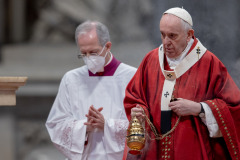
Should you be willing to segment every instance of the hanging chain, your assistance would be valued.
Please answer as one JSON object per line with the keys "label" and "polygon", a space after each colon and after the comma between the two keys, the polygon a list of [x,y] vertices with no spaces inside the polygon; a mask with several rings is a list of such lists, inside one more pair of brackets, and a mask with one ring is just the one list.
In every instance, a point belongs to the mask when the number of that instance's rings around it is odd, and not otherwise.
{"label": "hanging chain", "polygon": [[181,118],[181,117],[180,115],[177,121],[171,130],[170,130],[166,133],[162,135],[159,135],[157,132],[156,128],[155,127],[146,115],[144,111],[144,116],[148,124],[153,132],[155,136],[155,138],[152,138],[148,135],[151,140],[161,140],[165,137],[167,136],[175,130],[179,123]]}

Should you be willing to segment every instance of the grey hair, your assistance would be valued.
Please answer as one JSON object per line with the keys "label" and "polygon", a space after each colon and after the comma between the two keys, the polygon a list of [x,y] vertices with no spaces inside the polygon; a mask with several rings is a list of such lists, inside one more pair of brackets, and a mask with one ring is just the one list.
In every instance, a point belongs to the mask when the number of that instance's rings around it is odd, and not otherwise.
{"label": "grey hair", "polygon": [[96,29],[97,37],[98,35],[98,40],[100,45],[103,46],[109,41],[110,41],[110,37],[108,29],[105,25],[97,21],[86,21],[84,22],[77,27],[75,33],[75,38],[77,45],[78,43],[78,37],[80,34],[87,33],[93,30],[94,29]]}
{"label": "grey hair", "polygon": [[179,18],[181,21],[183,29],[187,32],[188,31],[193,28],[192,27],[189,23],[188,23],[182,19],[180,18]]}

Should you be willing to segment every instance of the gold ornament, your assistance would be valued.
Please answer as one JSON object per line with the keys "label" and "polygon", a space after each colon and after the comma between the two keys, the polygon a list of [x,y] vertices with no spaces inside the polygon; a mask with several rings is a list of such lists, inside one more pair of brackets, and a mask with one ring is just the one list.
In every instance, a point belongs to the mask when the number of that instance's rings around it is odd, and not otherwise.
{"label": "gold ornament", "polygon": [[145,145],[145,138],[144,129],[135,115],[132,120],[130,122],[129,129],[127,131],[127,145],[130,149],[129,153],[135,155],[141,154],[141,149],[143,149]]}
{"label": "gold ornament", "polygon": [[[135,155],[141,154],[141,150],[144,148],[145,144],[145,131],[144,129],[135,115],[132,120],[130,122],[129,128],[127,131],[127,137],[126,135],[127,141],[127,145],[130,149],[129,153]],[[180,115],[177,121],[171,130],[166,133],[162,135],[158,135],[157,131],[152,123],[146,115],[144,112],[144,114],[148,125],[149,125],[155,136],[155,138],[151,138],[148,134],[148,136],[150,139],[151,140],[161,140],[165,137],[172,133],[175,130],[179,123],[181,118],[181,116]]]}

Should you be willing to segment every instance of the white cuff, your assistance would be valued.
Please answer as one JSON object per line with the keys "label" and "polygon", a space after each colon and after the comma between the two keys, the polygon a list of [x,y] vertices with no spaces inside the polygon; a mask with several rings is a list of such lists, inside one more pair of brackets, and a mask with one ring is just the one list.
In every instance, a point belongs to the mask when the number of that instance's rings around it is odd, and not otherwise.
{"label": "white cuff", "polygon": [[205,116],[201,118],[203,122],[207,127],[209,132],[209,136],[213,138],[222,137],[222,133],[221,132],[214,116],[211,109],[208,105],[209,104],[207,104],[203,102],[201,102],[202,105],[205,112]]}

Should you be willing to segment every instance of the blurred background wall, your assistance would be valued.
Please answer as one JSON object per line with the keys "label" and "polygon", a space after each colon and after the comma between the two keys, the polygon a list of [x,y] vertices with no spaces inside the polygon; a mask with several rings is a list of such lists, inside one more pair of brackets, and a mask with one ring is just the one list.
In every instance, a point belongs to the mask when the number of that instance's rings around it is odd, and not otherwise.
{"label": "blurred background wall", "polygon": [[112,53],[120,60],[125,63],[138,67],[141,61],[147,52],[159,46],[161,42],[159,28],[159,21],[163,12],[169,8],[174,7],[184,7],[192,15],[195,33],[196,37],[225,64],[227,68],[237,85],[240,87],[240,52],[238,47],[240,46],[240,1],[236,0],[215,0],[209,1],[187,0],[183,1],[177,0],[165,0],[161,1],[157,0],[77,0],[0,0],[0,76],[26,76],[29,78],[25,86],[21,87],[17,92],[17,105],[13,107],[4,106],[0,107],[0,160],[41,160],[64,159],[63,155],[55,149],[50,140],[45,127],[45,122],[57,92],[60,81],[65,72],[72,69],[83,65],[83,61],[77,59],[78,48],[76,46],[74,40],[74,34],[76,26],[88,19],[102,21],[109,29],[112,42]]}

